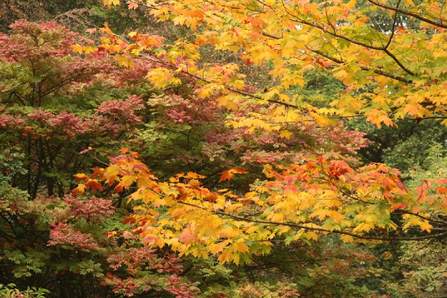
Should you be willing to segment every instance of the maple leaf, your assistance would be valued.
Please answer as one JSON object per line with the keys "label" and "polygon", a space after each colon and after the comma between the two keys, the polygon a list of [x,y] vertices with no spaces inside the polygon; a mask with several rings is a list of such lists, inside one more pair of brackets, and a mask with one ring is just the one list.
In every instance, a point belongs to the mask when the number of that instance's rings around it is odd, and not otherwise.
{"label": "maple leaf", "polygon": [[421,112],[422,106],[418,105],[420,104],[415,104],[411,103],[405,106],[403,112],[411,116],[423,117],[421,116],[423,116]]}
{"label": "maple leaf", "polygon": [[243,174],[248,173],[248,171],[244,169],[238,168],[234,168],[227,171],[225,171],[221,173],[221,177],[219,181],[219,182],[227,180],[229,181],[233,179],[234,175],[234,174],[238,173],[239,174]]}
{"label": "maple leaf", "polygon": [[82,173],[74,175],[76,179],[74,180],[77,181],[86,181],[88,180],[88,176]]}
{"label": "maple leaf", "polygon": [[234,255],[230,250],[225,250],[219,255],[218,260],[223,264],[228,263],[232,261],[233,261]]}
{"label": "maple leaf", "polygon": [[71,49],[72,48],[74,53],[77,53],[82,54],[83,52],[83,47],[81,45],[75,44],[76,45],[71,45]]}
{"label": "maple leaf", "polygon": [[445,187],[438,187],[437,190],[438,193],[443,194],[447,194],[447,188]]}
{"label": "maple leaf", "polygon": [[72,193],[73,195],[82,194],[85,192],[86,185],[84,184],[79,184],[76,188],[72,190]]}
{"label": "maple leaf", "polygon": [[109,7],[114,6],[119,6],[120,4],[120,0],[103,0],[104,5]]}
{"label": "maple leaf", "polygon": [[[107,22],[105,22],[104,25],[104,29],[102,29],[107,35],[112,36],[113,34],[112,30],[109,27]],[[107,1],[111,4],[115,5],[119,5],[119,0],[105,0],[103,1]],[[115,4],[116,3],[118,4]]]}
{"label": "maple leaf", "polygon": [[124,66],[128,68],[133,68],[134,64],[134,63],[131,57],[129,57],[122,55],[116,55],[115,58],[118,62],[119,64]]}
{"label": "maple leaf", "polygon": [[179,240],[185,244],[189,244],[194,241],[195,237],[195,235],[189,230],[185,230],[178,236]]}
{"label": "maple leaf", "polygon": [[232,97],[225,96],[217,99],[219,105],[223,106],[229,109],[230,110],[234,111],[238,111],[239,110],[239,106],[232,100]]}
{"label": "maple leaf", "polygon": [[234,175],[233,174],[230,169],[230,171],[225,171],[221,173],[221,177],[219,181],[219,182],[227,180],[229,181],[233,179]]}
{"label": "maple leaf", "polygon": [[290,139],[290,137],[294,134],[287,130],[283,130],[281,131],[280,132],[280,137],[283,138]]}
{"label": "maple leaf", "polygon": [[95,179],[89,179],[85,185],[86,187],[90,187],[92,189],[96,191],[98,191],[102,190],[102,186],[101,183],[100,183]]}
{"label": "maple leaf", "polygon": [[129,9],[131,9],[136,10],[138,7],[139,6],[138,3],[137,3],[133,1],[129,1],[127,2],[128,8]]}

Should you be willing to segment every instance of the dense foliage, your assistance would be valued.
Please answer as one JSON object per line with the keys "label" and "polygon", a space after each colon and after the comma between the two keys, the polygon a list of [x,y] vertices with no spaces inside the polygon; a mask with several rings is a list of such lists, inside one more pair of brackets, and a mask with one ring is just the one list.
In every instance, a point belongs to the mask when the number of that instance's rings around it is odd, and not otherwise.
{"label": "dense foliage", "polygon": [[[444,241],[446,230],[445,127],[435,120],[444,118],[445,76],[444,9],[437,1],[231,1],[193,2],[185,0],[167,1],[132,1],[104,0],[105,8],[96,3],[71,1],[48,6],[14,0],[0,9],[4,34],[0,34],[0,263],[0,295],[7,297],[436,297],[445,295]],[[12,21],[20,17],[57,20],[67,27],[51,22]]]}

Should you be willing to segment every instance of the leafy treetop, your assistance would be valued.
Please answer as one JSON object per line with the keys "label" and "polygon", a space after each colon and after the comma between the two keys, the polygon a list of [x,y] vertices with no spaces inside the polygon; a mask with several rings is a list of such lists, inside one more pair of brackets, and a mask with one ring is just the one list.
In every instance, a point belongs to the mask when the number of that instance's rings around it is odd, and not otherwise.
{"label": "leafy treetop", "polygon": [[[163,46],[158,38],[133,32],[129,36],[135,41],[122,49],[133,55],[145,53],[148,59],[159,62],[163,66],[149,73],[154,84],[161,88],[178,83],[178,75],[187,74],[203,81],[203,86],[196,92],[203,98],[219,92],[222,105],[235,109],[242,95],[266,103],[277,103],[297,109],[287,113],[289,121],[298,121],[306,114],[310,114],[321,124],[327,123],[327,116],[350,117],[363,115],[371,122],[377,125],[393,125],[395,120],[408,116],[416,118],[444,118],[447,112],[445,108],[446,89],[445,84],[446,77],[445,66],[447,57],[445,24],[446,12],[442,2],[429,0],[425,1],[400,0],[394,1],[373,0],[361,1],[348,1],[272,0],[258,1],[244,0],[201,2],[178,0],[169,2],[150,0],[128,2],[130,10],[142,4],[160,21],[167,21],[190,28],[190,35]],[[332,108],[318,108],[303,102],[300,94],[291,95],[290,91],[295,85],[304,85],[303,72],[315,68],[324,68],[345,84],[345,92],[331,103]],[[230,51],[238,53],[242,61],[248,64],[268,65],[273,81],[263,90],[247,92],[246,79],[239,71],[236,64],[201,64],[201,48],[211,45],[217,51]],[[118,0],[104,0],[105,5],[119,5]],[[279,119],[273,113],[272,120]]]}

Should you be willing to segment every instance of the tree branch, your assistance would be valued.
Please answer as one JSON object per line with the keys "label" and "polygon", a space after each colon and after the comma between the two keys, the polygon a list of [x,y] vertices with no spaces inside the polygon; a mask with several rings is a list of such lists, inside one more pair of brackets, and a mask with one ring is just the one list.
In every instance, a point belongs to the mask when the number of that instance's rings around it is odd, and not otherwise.
{"label": "tree branch", "polygon": [[426,18],[418,14],[404,10],[400,9],[397,7],[395,7],[380,3],[376,1],[370,0],[366,0],[370,3],[381,8],[391,10],[397,12],[395,13],[400,13],[405,15],[410,16],[426,23],[437,26],[441,28],[447,29],[447,25],[442,24]]}
{"label": "tree branch", "polygon": [[[394,241],[398,240],[403,241],[417,241],[436,238],[447,236],[447,232],[432,234],[421,236],[407,237],[403,236],[389,237],[383,237],[363,235],[345,231],[337,230],[332,230],[321,228],[315,227],[311,227],[294,223],[284,222],[267,221],[254,219],[238,216],[224,212],[220,211],[209,211],[214,214],[228,217],[242,221],[263,224],[267,225],[286,226],[293,228],[326,233],[330,233],[350,236],[355,238],[369,240],[390,241]],[[204,210],[208,210],[207,208],[197,205],[185,202],[178,202],[182,204]]]}

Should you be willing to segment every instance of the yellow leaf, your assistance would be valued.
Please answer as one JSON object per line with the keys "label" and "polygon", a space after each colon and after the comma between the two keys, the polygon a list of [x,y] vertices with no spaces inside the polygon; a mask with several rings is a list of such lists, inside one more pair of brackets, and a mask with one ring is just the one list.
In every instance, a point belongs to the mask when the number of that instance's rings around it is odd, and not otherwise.
{"label": "yellow leaf", "polygon": [[120,1],[118,0],[104,0],[103,2],[105,6],[111,7],[112,6],[118,6],[120,5]]}
{"label": "yellow leaf", "polygon": [[257,231],[258,229],[259,231],[259,227],[257,226],[252,226],[246,230],[247,235],[248,234],[251,234]]}
{"label": "yellow leaf", "polygon": [[205,86],[203,87],[202,87],[197,95],[199,96],[199,98],[203,99],[208,98],[211,94],[212,96],[213,88],[212,86]]}
{"label": "yellow leaf", "polygon": [[181,81],[173,75],[173,74],[169,69],[161,67],[152,70],[148,72],[147,77],[154,86],[161,89],[166,87],[169,85],[177,85],[181,84]]}
{"label": "yellow leaf", "polygon": [[173,19],[173,23],[176,25],[183,25],[185,24],[186,18],[182,15],[178,15]]}
{"label": "yellow leaf", "polygon": [[231,100],[231,96],[222,96],[224,97],[219,97],[217,100],[220,106],[223,106],[230,110],[237,111],[239,110],[239,106],[233,101]]}
{"label": "yellow leaf", "polygon": [[307,239],[312,240],[318,240],[319,237],[318,236],[315,232],[311,231],[307,232],[306,231],[305,235]]}
{"label": "yellow leaf", "polygon": [[432,228],[434,227],[426,220],[423,220],[419,225],[422,230],[427,232],[430,233]]}
{"label": "yellow leaf", "polygon": [[232,247],[232,248],[234,252],[247,253],[249,250],[248,246],[246,245],[248,244],[242,243],[234,243]]}
{"label": "yellow leaf", "polygon": [[117,231],[111,231],[113,232],[108,232],[108,233],[107,237],[110,238],[115,236],[119,234],[118,233]]}
{"label": "yellow leaf", "polygon": [[97,48],[92,46],[85,46],[83,49],[86,55],[87,54],[91,53],[97,50]]}
{"label": "yellow leaf", "polygon": [[331,211],[329,210],[323,209],[322,209],[314,211],[311,215],[310,213],[309,218],[313,218],[318,216],[318,217],[320,221],[324,219],[326,216],[330,217]]}
{"label": "yellow leaf", "polygon": [[240,254],[236,252],[235,254],[234,252],[233,258],[233,262],[237,265],[241,264],[240,263]]}
{"label": "yellow leaf", "polygon": [[131,38],[136,37],[134,36],[138,36],[138,32],[134,31],[129,33],[128,32],[128,36]]}
{"label": "yellow leaf", "polygon": [[229,250],[225,250],[219,255],[218,260],[223,264],[225,264],[227,262],[231,262],[233,259],[233,253]]}
{"label": "yellow leaf", "polygon": [[226,240],[218,243],[215,243],[210,245],[210,252],[214,254],[216,254],[222,251],[231,241],[230,240]]}
{"label": "yellow leaf", "polygon": [[126,56],[120,55],[116,55],[115,58],[115,60],[117,60],[119,64],[128,68],[133,68],[134,64],[132,60],[132,58]]}
{"label": "yellow leaf", "polygon": [[287,130],[283,130],[281,131],[280,132],[280,137],[283,138],[290,139],[290,137],[294,134]]}
{"label": "yellow leaf", "polygon": [[383,122],[386,126],[391,126],[395,125],[394,123],[389,117],[385,111],[377,109],[373,109],[364,115],[367,116],[366,120],[376,125],[380,128]]}
{"label": "yellow leaf", "polygon": [[346,243],[350,243],[354,242],[354,238],[352,236],[348,235],[341,235],[340,237],[343,242]]}
{"label": "yellow leaf", "polygon": [[79,184],[76,188],[72,190],[72,194],[74,195],[79,194],[83,194],[85,191],[86,185],[84,184]]}
{"label": "yellow leaf", "polygon": [[229,238],[227,239],[234,238],[240,235],[240,230],[229,227],[226,227],[219,231],[218,234],[222,237]]}
{"label": "yellow leaf", "polygon": [[113,166],[109,166],[104,173],[103,176],[107,179],[118,176],[118,175],[120,168],[118,165],[111,165]]}
{"label": "yellow leaf", "polygon": [[374,229],[374,225],[371,223],[362,223],[360,224],[352,230],[355,232],[368,232],[373,229]]}

